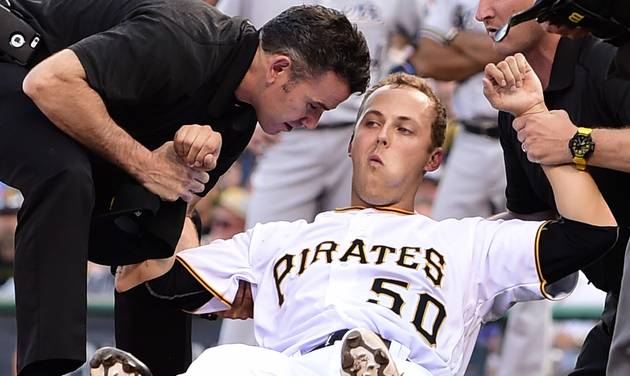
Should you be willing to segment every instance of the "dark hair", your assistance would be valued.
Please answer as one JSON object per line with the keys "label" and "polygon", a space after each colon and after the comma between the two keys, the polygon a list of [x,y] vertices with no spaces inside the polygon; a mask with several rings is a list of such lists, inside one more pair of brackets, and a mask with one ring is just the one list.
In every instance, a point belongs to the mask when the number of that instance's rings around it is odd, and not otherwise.
{"label": "dark hair", "polygon": [[425,94],[434,104],[436,115],[431,126],[431,150],[442,146],[445,140],[445,136],[447,121],[446,109],[433,90],[424,79],[417,76],[399,72],[390,75],[381,80],[367,91],[364,97],[358,112],[358,117],[363,113],[365,104],[368,98],[377,90],[385,86],[400,87],[409,87],[417,90]]}
{"label": "dark hair", "polygon": [[366,41],[362,34],[341,12],[321,6],[302,5],[289,8],[265,24],[261,30],[261,48],[268,53],[288,55],[293,61],[293,79],[314,78],[328,71],[332,71],[346,81],[352,93],[365,91],[369,82],[369,75],[370,57]]}

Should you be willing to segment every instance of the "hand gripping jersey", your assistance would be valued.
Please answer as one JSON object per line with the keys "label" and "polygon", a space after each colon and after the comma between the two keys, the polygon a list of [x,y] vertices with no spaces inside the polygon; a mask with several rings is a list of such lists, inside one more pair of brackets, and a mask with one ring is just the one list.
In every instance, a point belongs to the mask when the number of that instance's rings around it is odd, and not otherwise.
{"label": "hand gripping jersey", "polygon": [[206,313],[227,309],[236,293],[239,280],[251,281],[255,307],[254,317],[256,338],[261,346],[290,355],[307,352],[324,341],[330,333],[343,328],[366,327],[389,339],[393,339],[410,350],[408,359],[421,365],[435,375],[463,375],[481,323],[499,318],[514,302],[546,298],[559,299],[570,293],[577,281],[577,273],[547,286],[538,271],[537,239],[543,222],[509,221],[490,221],[478,218],[437,222],[421,215],[390,209],[349,208],[320,214],[311,224],[303,221],[260,224],[228,241],[216,241],[211,244],[179,253],[178,259],[218,299],[212,299],[195,313]]}

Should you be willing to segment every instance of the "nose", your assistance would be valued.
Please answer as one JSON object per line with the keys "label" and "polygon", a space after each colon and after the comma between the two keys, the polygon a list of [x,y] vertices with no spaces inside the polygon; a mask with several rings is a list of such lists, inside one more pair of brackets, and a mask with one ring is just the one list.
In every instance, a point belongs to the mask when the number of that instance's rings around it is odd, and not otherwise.
{"label": "nose", "polygon": [[304,128],[309,129],[314,129],[317,127],[319,120],[321,117],[323,113],[324,112],[320,110],[308,114],[303,117],[300,121],[301,124]]}
{"label": "nose", "polygon": [[476,11],[475,18],[477,21],[482,22],[487,19],[491,19],[493,15],[491,3],[493,1],[489,0],[479,0],[479,3]]}
{"label": "nose", "polygon": [[376,138],[377,145],[381,143],[384,147],[389,145],[389,127],[385,126],[384,126],[382,127],[381,127],[377,135],[377,140]]}
{"label": "nose", "polygon": [[306,116],[308,117],[305,117],[300,120],[301,126],[307,129],[313,129],[317,128],[318,122],[318,118],[310,117]]}

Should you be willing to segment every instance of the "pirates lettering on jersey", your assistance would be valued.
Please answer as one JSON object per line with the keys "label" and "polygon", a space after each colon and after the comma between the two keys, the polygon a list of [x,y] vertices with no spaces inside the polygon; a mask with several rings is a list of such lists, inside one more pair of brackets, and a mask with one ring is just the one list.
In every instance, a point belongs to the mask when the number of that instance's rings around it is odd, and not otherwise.
{"label": "pirates lettering on jersey", "polygon": [[311,253],[311,248],[306,248],[296,254],[287,253],[275,262],[273,272],[279,307],[284,303],[284,297],[282,283],[292,273],[299,277],[314,263],[332,263],[335,259],[342,263],[355,262],[362,264],[368,264],[379,265],[389,261],[393,264],[403,268],[419,270],[421,266],[427,278],[437,287],[441,287],[446,265],[444,256],[433,248],[425,249],[418,247],[403,246],[399,248],[383,245],[374,245],[367,253],[365,241],[361,239],[354,239],[347,248],[340,250],[339,244],[333,241],[324,241],[314,247],[315,251]]}

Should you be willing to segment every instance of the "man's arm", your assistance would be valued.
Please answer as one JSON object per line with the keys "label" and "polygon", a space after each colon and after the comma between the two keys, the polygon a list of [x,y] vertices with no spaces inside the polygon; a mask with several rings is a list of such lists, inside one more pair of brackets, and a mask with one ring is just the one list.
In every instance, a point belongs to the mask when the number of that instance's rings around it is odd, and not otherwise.
{"label": "man's arm", "polygon": [[[484,93],[492,105],[499,110],[509,111],[518,117],[548,112],[543,98],[542,85],[529,64],[522,54],[518,54],[513,57],[509,57],[498,64],[490,64],[485,68],[484,87]],[[602,195],[590,174],[578,170],[569,164],[553,166],[541,165],[552,187],[558,213],[563,217],[579,222],[597,226],[617,226],[616,221]],[[528,143],[522,143],[523,150],[530,154]]]}
{"label": "man's arm", "polygon": [[484,66],[489,63],[494,63],[501,60],[502,56],[497,53],[490,38],[485,33],[466,31],[459,31],[450,42],[449,45],[463,53]]}
{"label": "man's arm", "polygon": [[481,63],[451,46],[446,46],[430,38],[420,37],[419,46],[409,60],[413,65],[420,76],[432,78],[443,81],[463,81],[475,74],[480,73],[487,62]]}
{"label": "man's arm", "polygon": [[[514,122],[515,129],[519,129],[519,139],[524,140],[527,145],[528,154],[531,154],[533,160],[543,164],[565,164],[572,163],[572,157],[568,147],[569,141],[577,131],[577,126],[573,124],[565,110],[555,110],[517,118]],[[588,161],[589,165],[627,172],[630,172],[630,156],[627,152],[630,148],[630,127],[618,129],[604,128],[595,128],[591,135],[596,147]]]}
{"label": "man's arm", "polygon": [[172,144],[167,144],[152,152],[135,140],[117,124],[109,115],[102,99],[87,83],[86,74],[76,55],[70,50],[63,50],[42,62],[30,71],[23,83],[23,90],[58,128],[97,154],[123,169],[154,193],[158,194],[162,199],[173,201],[180,197],[190,201],[193,192],[203,192],[204,184],[208,179],[208,174],[188,166],[178,158]]}

